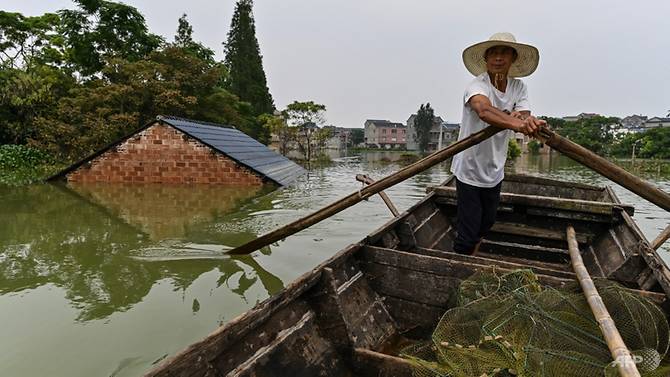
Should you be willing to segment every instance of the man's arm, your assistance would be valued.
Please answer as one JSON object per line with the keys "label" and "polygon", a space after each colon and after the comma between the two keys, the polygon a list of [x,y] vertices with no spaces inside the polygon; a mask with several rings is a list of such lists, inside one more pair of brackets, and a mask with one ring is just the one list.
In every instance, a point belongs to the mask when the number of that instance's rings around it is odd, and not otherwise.
{"label": "man's arm", "polygon": [[[474,95],[468,102],[470,106],[478,115],[481,120],[489,124],[497,127],[509,129],[529,135],[535,134],[541,125],[547,124],[544,120],[539,120],[530,115],[530,111],[523,111],[519,112],[521,117],[512,116],[494,107],[486,96],[482,95]],[[519,118],[524,117],[524,120]]]}

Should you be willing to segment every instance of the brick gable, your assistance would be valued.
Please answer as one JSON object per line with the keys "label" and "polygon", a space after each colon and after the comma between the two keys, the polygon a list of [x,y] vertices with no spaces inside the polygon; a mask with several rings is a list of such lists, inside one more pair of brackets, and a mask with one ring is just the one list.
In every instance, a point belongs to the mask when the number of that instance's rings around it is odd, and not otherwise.
{"label": "brick gable", "polygon": [[260,176],[185,134],[169,126],[156,124],[133,136],[125,141],[66,175],[68,182],[167,183],[187,184],[191,183],[233,185],[262,185],[263,181]]}

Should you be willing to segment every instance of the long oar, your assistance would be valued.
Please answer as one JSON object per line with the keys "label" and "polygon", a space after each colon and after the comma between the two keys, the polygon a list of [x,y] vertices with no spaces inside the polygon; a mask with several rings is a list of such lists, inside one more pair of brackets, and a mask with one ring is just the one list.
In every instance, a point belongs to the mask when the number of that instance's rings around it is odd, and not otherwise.
{"label": "long oar", "polygon": [[670,195],[642,179],[630,173],[618,166],[602,157],[546,128],[542,128],[538,134],[538,139],[563,154],[617,183],[665,210],[670,212]]}
{"label": "long oar", "polygon": [[490,126],[483,130],[471,135],[408,166],[391,175],[373,183],[368,186],[341,199],[309,215],[246,243],[227,252],[231,254],[247,254],[298,232],[366,199],[435,165],[446,160],[458,153],[489,138],[504,129]]}
{"label": "long oar", "polygon": [[651,248],[655,250],[656,250],[666,241],[670,238],[670,225],[665,228],[666,229],[659,234],[655,240],[651,242]]}
{"label": "long oar", "polygon": [[[400,213],[399,212],[388,196],[384,191],[381,191],[378,193],[393,215],[394,217],[398,217]],[[376,181],[366,175],[362,174],[356,174],[356,180],[368,185],[372,184]]]}
{"label": "long oar", "polygon": [[620,374],[623,377],[640,377],[634,361],[619,332],[592,280],[583,262],[579,249],[575,231],[572,226],[568,226],[566,231],[569,251],[573,268],[588,304],[599,326]]}

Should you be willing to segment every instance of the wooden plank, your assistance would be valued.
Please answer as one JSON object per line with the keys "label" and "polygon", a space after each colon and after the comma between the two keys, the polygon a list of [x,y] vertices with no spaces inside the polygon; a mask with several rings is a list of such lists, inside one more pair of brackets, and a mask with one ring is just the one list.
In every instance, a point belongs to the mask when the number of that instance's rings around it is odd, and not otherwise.
{"label": "wooden plank", "polygon": [[499,254],[529,260],[537,260],[546,262],[563,263],[568,263],[569,259],[568,251],[565,249],[518,243],[513,242],[499,241],[484,239],[478,250],[494,254]]}
{"label": "wooden plank", "polygon": [[604,188],[577,182],[564,181],[541,177],[519,174],[506,174],[504,180],[510,182],[516,182],[524,184],[528,184],[544,186],[548,186],[563,187],[573,189],[591,191],[603,192]]}
{"label": "wooden plank", "polygon": [[395,333],[395,325],[391,316],[386,310],[380,297],[371,289],[365,276],[361,271],[348,281],[336,288],[335,299],[337,306],[325,310],[337,310],[345,325],[352,345],[358,347],[375,348],[383,343]]}
{"label": "wooden plank", "polygon": [[386,308],[396,322],[397,329],[400,334],[412,333],[414,337],[428,337],[434,330],[439,320],[447,310],[447,306],[437,306],[415,302],[392,296],[382,296]]}
{"label": "wooden plank", "polygon": [[250,358],[228,374],[219,374],[224,375],[243,377],[281,377],[285,376],[308,377],[319,375],[330,377],[346,377],[350,376],[351,371],[333,347],[331,343],[322,337],[315,325],[314,313],[308,311],[299,322],[279,333],[277,337],[267,346],[260,349]]}
{"label": "wooden plank", "polygon": [[439,238],[449,226],[449,223],[446,217],[441,212],[439,208],[435,208],[433,212],[422,220],[414,229],[414,236],[418,245],[427,247],[435,242],[435,239]]}
{"label": "wooden plank", "polygon": [[455,305],[455,292],[462,280],[472,274],[475,270],[460,269],[456,266],[452,267],[454,274],[460,275],[460,278],[449,274],[437,274],[381,264],[372,262],[362,262],[362,267],[369,277],[371,286],[381,295],[391,296],[424,304],[443,307],[449,307]]}
{"label": "wooden plank", "polygon": [[[441,307],[453,305],[454,293],[462,280],[479,271],[503,273],[515,270],[514,268],[506,268],[495,265],[476,257],[466,256],[473,262],[468,262],[411,253],[375,247],[365,247],[360,255],[362,259],[361,266],[369,276],[370,284],[381,294],[429,305]],[[556,287],[561,287],[575,280],[541,274],[537,274],[540,283]]]}
{"label": "wooden plank", "polygon": [[[526,225],[527,224],[516,223],[496,222],[491,229],[491,232],[516,235],[533,238],[541,238],[554,240],[565,241],[566,239],[564,232],[556,230],[537,227]],[[589,239],[594,235],[588,234],[578,234],[577,239],[579,243],[588,243]]]}
{"label": "wooden plank", "polygon": [[537,261],[516,259],[511,261],[509,257],[503,257],[498,255],[494,255],[486,253],[479,253],[475,256],[471,255],[457,254],[459,253],[423,248],[415,248],[419,254],[476,264],[495,266],[501,267],[509,270],[524,269],[531,269],[537,274],[541,274],[550,276],[554,276],[566,279],[575,279],[574,273],[566,269],[569,265],[559,264],[545,263]]}
{"label": "wooden plank", "polygon": [[354,351],[354,363],[355,371],[357,376],[392,377],[409,377],[413,376],[413,367],[407,360],[397,357],[373,351],[368,349],[356,348]]}
{"label": "wooden plank", "polygon": [[281,291],[217,329],[205,338],[195,343],[173,356],[165,360],[145,375],[148,376],[192,376],[206,373],[211,367],[211,361],[223,353],[250,333],[256,331],[282,309],[292,304],[299,297],[316,286],[321,279],[322,268],[329,265],[335,270],[360,248],[359,243],[346,248],[313,270],[301,276]]}
{"label": "wooden plank", "polygon": [[551,217],[569,220],[582,221],[587,222],[610,223],[615,222],[617,218],[615,214],[598,214],[555,209],[549,208],[530,207],[526,209],[526,214],[541,217]]}
{"label": "wooden plank", "polygon": [[[619,211],[623,210],[632,215],[634,212],[634,206],[617,203],[609,203],[576,199],[558,198],[546,196],[530,195],[526,195],[503,192],[500,198],[501,204],[509,204],[521,206],[548,208],[606,215],[610,215]],[[435,192],[438,197],[443,197],[453,199],[457,198],[457,189],[450,187],[439,186],[435,187],[429,187],[428,190]]]}

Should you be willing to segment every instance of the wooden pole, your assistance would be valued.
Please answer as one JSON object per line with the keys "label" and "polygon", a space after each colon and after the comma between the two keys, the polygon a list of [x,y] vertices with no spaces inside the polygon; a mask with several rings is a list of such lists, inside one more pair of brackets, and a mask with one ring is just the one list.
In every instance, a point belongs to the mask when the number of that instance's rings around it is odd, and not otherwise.
{"label": "wooden pole", "polygon": [[[394,217],[399,217],[399,212],[388,196],[384,191],[380,191],[379,194],[382,199],[392,213]],[[360,174],[356,174],[356,180],[369,185],[375,182],[374,180],[366,175]]]}
{"label": "wooden pole", "polygon": [[542,128],[537,135],[540,140],[554,149],[597,172],[667,211],[670,211],[670,195],[642,179],[628,172],[620,167],[600,156],[546,128]]}
{"label": "wooden pole", "polygon": [[651,242],[651,248],[655,250],[656,250],[666,241],[670,238],[670,225],[668,225],[663,232],[656,237],[656,239]]}
{"label": "wooden pole", "polygon": [[568,226],[567,231],[567,237],[569,253],[571,258],[572,265],[584,294],[595,318],[598,323],[613,358],[622,377],[640,377],[634,361],[615,325],[594,284],[583,262],[579,249],[575,231],[572,226]]}
{"label": "wooden pole", "polygon": [[375,194],[428,169],[433,166],[474,145],[478,144],[504,129],[490,126],[480,131],[475,133],[404,168],[395,173],[388,176],[323,208],[311,214],[235,248],[227,252],[231,254],[247,254],[300,231],[346,209]]}

